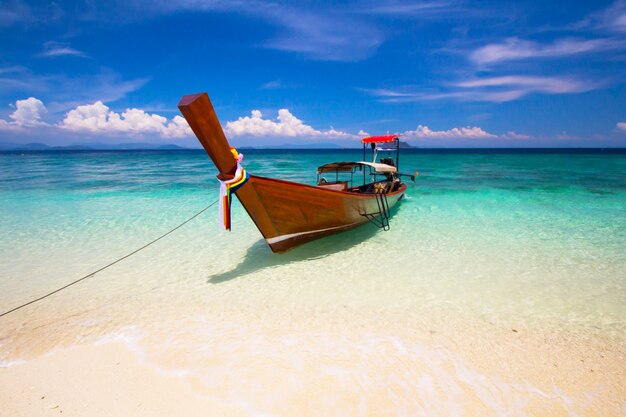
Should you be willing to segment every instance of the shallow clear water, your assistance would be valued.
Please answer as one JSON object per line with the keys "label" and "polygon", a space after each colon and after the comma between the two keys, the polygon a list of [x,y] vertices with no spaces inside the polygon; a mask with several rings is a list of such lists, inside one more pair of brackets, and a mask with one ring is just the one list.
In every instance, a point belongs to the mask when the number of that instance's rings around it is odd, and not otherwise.
{"label": "shallow clear water", "polygon": [[[626,154],[622,152],[476,151],[416,151],[406,151],[400,159],[401,171],[420,173],[391,218],[391,231],[383,232],[370,225],[310,243],[280,256],[271,252],[240,205],[235,202],[232,233],[219,231],[216,206],[180,230],[129,259],[80,284],[4,319],[9,333],[0,334],[0,361],[18,360],[27,350],[45,351],[58,344],[114,334],[141,340],[142,349],[159,366],[193,375],[207,395],[242,400],[252,409],[288,415],[279,405],[320,390],[323,382],[346,401],[367,394],[369,411],[390,400],[399,412],[435,408],[437,415],[453,415],[469,389],[495,416],[522,396],[538,392],[536,388],[494,382],[462,364],[454,354],[411,337],[418,327],[435,334],[452,325],[449,317],[475,317],[496,325],[559,329],[582,334],[593,332],[623,339],[626,331]],[[203,151],[133,152],[96,152],[0,153],[0,310],[7,310],[98,268],[153,239],[217,199],[218,188],[214,168]],[[314,183],[316,166],[332,161],[360,159],[360,151],[245,151],[244,165],[253,174]],[[273,379],[272,372],[283,372],[296,386],[282,397],[256,386]],[[464,325],[465,344],[488,344],[478,325],[474,333]],[[397,383],[395,398],[384,389]]]}
{"label": "shallow clear water", "polygon": [[[171,244],[181,246],[185,236],[201,226],[211,231],[204,236],[206,248],[229,246],[230,252],[242,255],[244,262],[231,276],[288,261],[295,256],[305,269],[307,257],[327,256],[339,250],[346,265],[366,254],[375,261],[354,273],[393,273],[384,285],[419,288],[423,303],[447,303],[458,308],[496,314],[518,314],[624,331],[626,325],[626,156],[622,153],[601,153],[413,151],[402,154],[402,171],[421,172],[415,183],[410,183],[406,199],[395,212],[389,232],[379,232],[369,225],[358,231],[302,247],[293,255],[271,255],[252,224],[236,202],[233,233],[226,235],[218,230],[214,209],[174,236]],[[0,153],[0,281],[2,306],[8,306],[112,259],[137,246],[173,226],[216,198],[217,190],[213,166],[202,151],[168,152],[88,152]],[[244,161],[248,170],[255,174],[311,183],[315,181],[315,167],[328,161],[358,159],[359,151],[249,151]]]}

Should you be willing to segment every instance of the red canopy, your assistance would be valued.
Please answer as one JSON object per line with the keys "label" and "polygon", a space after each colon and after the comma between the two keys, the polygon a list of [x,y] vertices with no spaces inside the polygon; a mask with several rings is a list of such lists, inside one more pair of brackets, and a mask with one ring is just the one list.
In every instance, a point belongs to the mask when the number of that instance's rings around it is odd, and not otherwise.
{"label": "red canopy", "polygon": [[380,143],[391,142],[398,138],[400,136],[396,134],[394,135],[390,135],[376,136],[366,137],[362,139],[362,143]]}

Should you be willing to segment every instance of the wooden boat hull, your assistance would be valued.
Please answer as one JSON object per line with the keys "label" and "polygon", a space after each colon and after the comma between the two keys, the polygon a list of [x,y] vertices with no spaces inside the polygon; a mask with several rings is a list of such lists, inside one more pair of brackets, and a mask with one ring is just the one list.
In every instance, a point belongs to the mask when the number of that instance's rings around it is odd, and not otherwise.
{"label": "wooden boat hull", "polygon": [[[283,252],[309,241],[353,228],[369,221],[366,215],[374,215],[380,211],[375,195],[330,190],[304,184],[256,176],[251,176],[248,182],[235,194],[255,223],[273,252]],[[397,191],[386,195],[389,208],[393,207],[403,196],[407,186],[403,184]]]}
{"label": "wooden boat hull", "polygon": [[[235,194],[256,225],[273,252],[283,252],[309,241],[349,229],[368,222],[368,215],[372,216],[380,211],[379,202],[376,195],[335,190],[286,181],[255,176],[250,176],[249,180],[238,189]],[[218,178],[225,180],[233,179],[237,165],[213,107],[206,93],[183,96],[178,107],[219,172]],[[403,197],[407,185],[402,184],[397,191],[386,194],[386,200],[390,209]]]}

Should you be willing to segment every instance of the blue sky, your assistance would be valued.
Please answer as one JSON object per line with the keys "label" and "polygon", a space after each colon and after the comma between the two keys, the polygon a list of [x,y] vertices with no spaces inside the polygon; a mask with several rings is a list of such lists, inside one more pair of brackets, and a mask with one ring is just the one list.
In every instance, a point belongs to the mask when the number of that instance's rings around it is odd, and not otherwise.
{"label": "blue sky", "polygon": [[626,146],[626,1],[456,1],[452,0],[315,2],[204,1],[196,0],[144,1],[129,0],[102,2],[2,2],[0,9],[0,142],[43,142],[51,145],[131,142],[174,143],[186,146],[197,144],[175,106],[182,95],[207,90],[231,141],[238,145],[269,146],[287,143],[336,143],[348,146],[358,143],[359,135],[402,132],[406,141],[419,146],[463,147],[592,146]]}

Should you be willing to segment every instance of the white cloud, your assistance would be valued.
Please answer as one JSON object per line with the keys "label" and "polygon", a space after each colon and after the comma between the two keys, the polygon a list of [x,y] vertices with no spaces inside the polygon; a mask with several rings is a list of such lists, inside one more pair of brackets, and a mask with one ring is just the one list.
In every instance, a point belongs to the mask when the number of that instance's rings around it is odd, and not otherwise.
{"label": "white cloud", "polygon": [[62,128],[73,131],[86,131],[94,133],[105,133],[157,134],[163,137],[182,137],[191,135],[192,131],[182,117],[176,116],[170,121],[165,117],[155,114],[150,114],[136,108],[128,109],[120,114],[112,111],[100,100],[92,104],[78,106],[68,112],[63,120],[57,125]]}
{"label": "white cloud", "polygon": [[19,126],[2,119],[0,119],[0,130],[4,130],[15,131],[21,130]]}
{"label": "white cloud", "polygon": [[275,10],[266,10],[265,17],[271,21],[277,23],[283,27],[283,31],[275,38],[266,43],[267,47],[284,51],[300,53],[312,59],[318,60],[341,61],[360,61],[370,56],[384,40],[384,34],[374,26],[353,18],[344,18],[341,13],[315,13],[303,10],[282,8]]}
{"label": "white cloud", "polygon": [[404,132],[404,135],[409,138],[494,138],[498,136],[487,132],[479,127],[469,127],[454,128],[443,131],[433,131],[428,126],[418,125],[416,129]]}
{"label": "white cloud", "polygon": [[448,86],[449,91],[435,92],[413,92],[404,87],[400,92],[388,89],[359,89],[369,94],[381,98],[380,102],[393,103],[401,103],[438,100],[452,100],[501,103],[515,100],[532,93],[557,94],[577,93],[589,91],[599,88],[602,83],[565,77],[524,76],[520,75],[508,75],[495,77],[478,78],[454,83]]}
{"label": "white cloud", "polygon": [[473,51],[470,55],[470,60],[477,64],[491,64],[499,62],[529,58],[550,58],[617,49],[626,47],[626,43],[622,40],[605,38],[591,39],[561,39],[547,45],[542,45],[535,42],[523,40],[518,38],[510,38],[501,43],[490,44]]}
{"label": "white cloud", "polygon": [[399,91],[383,88],[373,89],[361,88],[357,88],[357,90],[364,92],[370,95],[378,97],[405,98],[412,98],[416,96],[416,93]]}
{"label": "white cloud", "polygon": [[[167,138],[178,138],[194,135],[184,118],[178,115],[169,120],[165,117],[157,114],[151,114],[136,108],[127,109],[120,113],[112,111],[100,100],[92,104],[82,105],[68,111],[63,119],[53,127],[75,132],[87,132],[98,135],[121,134],[135,135],[152,134]],[[355,135],[331,127],[327,130],[318,130],[300,120],[287,109],[279,109],[277,119],[264,119],[260,110],[253,110],[250,116],[239,117],[236,121],[227,122],[224,131],[228,136],[279,137],[291,137],[337,139],[354,139],[370,135],[362,129]],[[427,126],[419,125],[416,129],[403,132],[408,139],[425,138],[446,139],[461,138],[493,138],[526,139],[530,136],[510,131],[503,135],[497,136],[478,127],[467,126],[440,131],[432,130]],[[52,126],[40,121],[42,114],[46,112],[46,108],[41,100],[32,97],[16,101],[16,110],[9,116],[13,121],[0,120],[0,129],[19,131],[29,127]],[[618,127],[626,130],[626,124],[618,122]]]}
{"label": "white cloud", "polygon": [[516,89],[501,91],[453,91],[429,93],[400,94],[388,95],[382,95],[380,101],[384,103],[403,103],[423,101],[444,100],[451,100],[500,103],[515,100],[522,97],[528,93],[522,90]]}
{"label": "white cloud", "polygon": [[166,126],[163,131],[163,137],[170,137],[174,138],[190,136],[194,134],[193,133],[187,122],[182,116],[176,115]]}
{"label": "white cloud", "polygon": [[[54,126],[65,130],[77,132],[88,132],[94,134],[127,134],[131,135],[154,134],[166,138],[178,138],[194,135],[185,118],[178,115],[169,120],[165,117],[157,114],[152,114],[140,109],[134,108],[127,109],[120,113],[111,110],[102,101],[98,100],[92,104],[80,105],[68,111],[63,119]],[[228,135],[234,136],[281,137],[296,137],[342,139],[353,139],[359,137],[332,127],[327,130],[318,130],[298,119],[288,109],[280,109],[276,120],[264,119],[260,110],[253,110],[250,116],[240,117],[237,121],[227,122],[224,132]],[[0,120],[0,130],[19,130],[25,127],[29,127],[46,124],[40,121],[42,114],[46,112],[44,104],[38,99],[32,97],[25,100],[17,100],[16,109],[10,116],[12,121]]]}
{"label": "white cloud", "polygon": [[67,113],[65,119],[60,124],[61,127],[71,130],[85,130],[94,132],[106,128],[107,122],[107,115],[109,108],[100,101],[98,101],[93,104],[79,106]]}
{"label": "white cloud", "polygon": [[285,88],[280,80],[273,80],[263,84],[258,88],[261,90],[271,90]]}
{"label": "white cloud", "polygon": [[359,136],[342,131],[337,130],[332,127],[328,130],[322,132],[322,135],[329,138],[346,139],[356,138]]}
{"label": "white cloud", "polygon": [[296,117],[287,109],[279,109],[277,120],[264,119],[260,110],[252,110],[250,116],[239,117],[236,121],[227,122],[226,126],[224,130],[227,135],[232,136],[250,136],[261,137],[265,136],[282,137],[316,137],[339,138],[354,138],[355,136],[345,132],[336,130],[334,128],[324,131],[316,130],[312,126],[304,124],[301,120]]}
{"label": "white cloud", "polygon": [[626,0],[616,0],[610,7],[592,15],[585,19],[580,24],[581,27],[592,27],[597,29],[618,32],[626,32]]}
{"label": "white cloud", "polygon": [[617,128],[621,130],[626,131],[626,122],[620,122],[616,124]]}
{"label": "white cloud", "polygon": [[7,2],[4,4],[0,5],[0,27],[9,27],[15,24],[22,23],[32,22],[37,20],[32,12],[31,7],[21,2]]}
{"label": "white cloud", "polygon": [[505,76],[481,78],[471,80],[457,83],[456,86],[465,88],[498,87],[514,87],[526,93],[535,92],[541,92],[555,94],[559,94],[588,91],[598,86],[593,83],[582,81],[570,78],[549,77],[535,76],[525,76],[513,75],[511,76]]}
{"label": "white cloud", "polygon": [[9,116],[13,121],[8,121],[0,119],[0,129],[5,130],[19,130],[24,127],[28,127],[42,125],[46,125],[41,120],[42,115],[46,113],[47,109],[41,100],[33,97],[22,100],[17,100],[15,104],[16,110]]}
{"label": "white cloud", "polygon": [[27,68],[20,66],[15,65],[13,66],[5,67],[1,67],[0,70],[0,74],[9,74],[11,73],[16,74],[20,74],[25,72]]}
{"label": "white cloud", "polygon": [[87,56],[83,53],[73,48],[66,44],[55,42],[46,42],[44,45],[44,51],[39,54],[40,56],[47,57],[72,56],[83,57]]}
{"label": "white cloud", "polygon": [[261,40],[260,45],[269,48],[299,54],[310,59],[336,61],[356,61],[364,59],[372,55],[384,39],[384,32],[366,20],[349,13],[351,9],[349,5],[334,5],[331,13],[326,6],[313,7],[294,2],[282,2],[247,0],[216,0],[208,1],[204,0],[150,1],[140,0],[127,3],[136,9],[127,13],[133,18],[138,18],[165,13],[179,13],[185,10],[193,13],[210,12],[234,12],[264,21],[276,28],[274,37],[267,40]]}
{"label": "white cloud", "polygon": [[10,116],[18,126],[28,126],[42,124],[41,120],[42,114],[44,114],[48,111],[42,101],[33,97],[30,97],[24,100],[16,100],[16,110]]}
{"label": "white cloud", "polygon": [[473,127],[469,126],[440,131],[432,130],[427,126],[420,125],[414,130],[405,131],[403,135],[409,139],[482,139],[492,139],[497,138],[522,140],[529,139],[529,135],[519,133],[511,131],[501,135],[492,134],[479,127]]}
{"label": "white cloud", "polygon": [[532,136],[529,135],[518,133],[514,131],[510,131],[501,136],[504,138],[514,139],[518,139],[523,140],[528,139]]}
{"label": "white cloud", "polygon": [[421,17],[427,17],[434,14],[439,15],[444,15],[449,18],[451,13],[454,9],[455,4],[451,1],[444,1],[404,2],[400,1],[382,2],[371,7],[362,7],[361,13],[365,13],[379,15],[396,15],[399,17],[406,17],[410,18]]}
{"label": "white cloud", "polygon": [[571,135],[564,131],[563,131],[555,137],[558,139],[563,140],[572,140],[579,139],[579,137],[575,135]]}
{"label": "white cloud", "polygon": [[609,27],[613,30],[617,31],[622,32],[626,31],[626,2],[620,1],[615,3],[615,7],[609,10],[607,14],[608,18]]}

